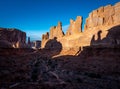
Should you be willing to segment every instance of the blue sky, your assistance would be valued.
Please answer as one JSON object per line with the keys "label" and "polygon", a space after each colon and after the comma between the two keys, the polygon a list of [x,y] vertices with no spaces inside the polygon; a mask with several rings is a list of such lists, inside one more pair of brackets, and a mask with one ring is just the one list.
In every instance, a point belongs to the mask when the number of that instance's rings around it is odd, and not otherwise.
{"label": "blue sky", "polygon": [[61,21],[63,26],[64,31],[69,25],[69,21],[72,17],[72,19],[76,19],[76,16],[83,16],[83,20],[88,17],[88,15],[91,11],[100,7],[100,6],[104,6],[110,4],[114,5],[116,3],[120,1],[120,0],[0,0],[0,27],[11,28],[17,28],[27,33],[27,36],[30,36],[32,40],[40,40],[42,34],[47,32],[49,31],[51,26],[53,26],[57,25],[58,21]]}

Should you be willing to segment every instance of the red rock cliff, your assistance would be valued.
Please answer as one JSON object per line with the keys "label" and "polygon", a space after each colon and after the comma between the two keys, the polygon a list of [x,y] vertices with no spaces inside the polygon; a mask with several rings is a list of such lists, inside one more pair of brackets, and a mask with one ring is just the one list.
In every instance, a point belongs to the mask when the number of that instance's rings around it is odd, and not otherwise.
{"label": "red rock cliff", "polygon": [[12,47],[17,48],[21,48],[25,47],[26,41],[26,33],[21,31],[17,29],[12,29],[0,28],[0,47],[4,47],[5,48],[10,47],[11,48]]}
{"label": "red rock cliff", "polygon": [[[71,48],[78,48],[82,46],[97,45],[109,45],[109,46],[113,43],[120,44],[120,38],[118,34],[120,34],[120,6],[120,2],[119,2],[114,5],[115,6],[110,5],[104,6],[103,8],[103,6],[91,12],[86,20],[86,21],[83,32],[81,28],[82,26],[82,17],[80,16],[77,17],[76,21],[75,21],[71,19],[70,21],[70,25],[65,35],[66,36],[60,35],[62,31],[61,31],[57,33],[52,30],[54,30],[57,28],[55,27],[50,30],[50,38],[48,39],[54,39],[52,38],[57,37],[57,39],[62,45],[63,49],[66,48],[70,49]],[[91,43],[92,41],[92,45]]]}

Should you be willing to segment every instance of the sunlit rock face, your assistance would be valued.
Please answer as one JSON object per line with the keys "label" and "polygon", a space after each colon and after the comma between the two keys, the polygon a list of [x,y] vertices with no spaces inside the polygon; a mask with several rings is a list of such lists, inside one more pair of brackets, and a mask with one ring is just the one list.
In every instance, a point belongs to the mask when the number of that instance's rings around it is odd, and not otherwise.
{"label": "sunlit rock face", "polygon": [[57,26],[55,26],[51,27],[50,32],[49,39],[54,39],[54,37],[59,38],[63,37],[64,35],[63,31],[62,30],[62,23],[60,22],[59,21]]}
{"label": "sunlit rock face", "polygon": [[41,48],[44,48],[46,43],[49,39],[49,32],[47,32],[47,33],[42,35]]}
{"label": "sunlit rock face", "polygon": [[76,20],[77,21],[70,20],[70,25],[67,31],[66,35],[65,36],[62,30],[62,23],[60,22],[58,22],[58,26],[55,26],[51,27],[50,32],[45,34],[43,34],[42,39],[41,49],[42,48],[44,48],[47,42],[51,39],[57,38],[55,39],[59,42],[60,42],[63,47],[69,47],[70,46],[71,47],[76,44],[73,43],[73,45],[69,42],[68,41],[70,40],[66,38],[71,38],[71,36],[73,40],[76,36],[76,34],[82,33],[81,32],[82,17],[80,16],[78,16]]}
{"label": "sunlit rock face", "polygon": [[48,40],[49,41],[51,39],[55,39],[53,38],[59,39],[63,37],[64,36],[64,32],[62,30],[62,23],[60,22],[59,21],[57,26],[54,26],[50,28],[50,32],[46,32],[48,33],[42,35],[42,37],[41,48],[45,48],[45,46]]}
{"label": "sunlit rock face", "polygon": [[90,16],[86,19],[85,30],[86,30],[96,27],[105,25],[109,26],[115,24],[119,24],[120,21],[119,18],[120,13],[119,15],[120,10],[119,5],[120,7],[120,3],[115,4],[114,6],[108,5],[104,7],[101,7],[96,10],[95,10],[88,15]]}
{"label": "sunlit rock face", "polygon": [[67,36],[75,34],[82,32],[82,28],[81,30],[82,24],[82,17],[81,16],[77,16],[76,20],[75,22],[72,18],[70,21],[70,25],[68,29],[66,34]]}
{"label": "sunlit rock face", "polygon": [[[120,36],[117,34],[120,34],[120,17],[119,19],[120,15],[120,2],[118,3],[117,3],[113,6],[109,5],[102,7],[101,7],[96,10],[94,10],[91,12],[86,20],[86,21],[83,32],[78,34],[72,34],[72,30],[71,32],[70,29],[72,26],[71,24],[75,23],[73,22],[75,21],[71,20],[71,23],[69,28],[66,34],[66,38],[65,36],[61,41],[61,44],[62,42],[64,48],[73,48],[71,47],[76,48],[82,46],[99,45],[108,45],[110,46],[114,44],[119,45],[120,43]],[[78,31],[81,27],[79,24],[79,28],[76,26],[75,26]],[[78,21],[81,22],[81,20]]]}
{"label": "sunlit rock face", "polygon": [[57,41],[59,41],[62,45],[62,49],[78,48],[78,49],[82,46],[99,45],[101,45],[110,46],[114,44],[115,45],[119,45],[120,43],[120,11],[120,2],[118,3],[116,3],[113,7],[112,5],[108,5],[103,7],[103,6],[97,9],[92,11],[89,15],[84,26],[84,30],[82,32],[82,17],[78,15],[75,21],[71,19],[70,21],[70,25],[65,35],[66,36],[61,35],[62,31],[61,29],[58,35],[57,31],[56,33],[56,27],[52,27],[50,31],[50,38],[49,36],[47,40],[50,39],[54,39],[52,38],[57,37]]}
{"label": "sunlit rock face", "polygon": [[[86,19],[86,23],[84,27],[85,33],[88,34],[88,41],[89,43],[91,39],[98,40],[99,40],[99,41],[100,42],[96,42],[94,45],[102,44],[107,45],[111,45],[113,42],[113,40],[117,40],[117,44],[119,44],[119,39],[116,39],[112,36],[108,34],[111,34],[114,33],[115,34],[119,33],[120,27],[119,28],[120,22],[120,2],[118,3],[116,3],[113,7],[112,5],[108,5],[104,7],[101,7],[96,10],[92,11],[89,15],[90,16]],[[119,38],[118,34],[117,37],[118,38]],[[112,33],[111,33],[111,29],[112,31]],[[92,35],[92,39],[91,37]],[[102,40],[101,42],[100,40]]]}
{"label": "sunlit rock face", "polygon": [[[10,47],[17,48],[24,48],[26,45],[25,41],[26,43],[26,33],[21,31],[17,29],[12,29],[0,28],[0,43],[1,47],[5,48],[9,48],[9,47],[12,48]],[[6,46],[1,46],[5,44],[6,44]],[[8,45],[9,45],[10,46],[8,46]]]}

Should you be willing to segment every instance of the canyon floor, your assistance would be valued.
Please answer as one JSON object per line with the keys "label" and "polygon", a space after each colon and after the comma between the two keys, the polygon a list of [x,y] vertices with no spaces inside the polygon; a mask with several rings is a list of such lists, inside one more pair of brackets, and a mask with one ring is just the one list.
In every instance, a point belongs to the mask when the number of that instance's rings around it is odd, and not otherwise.
{"label": "canyon floor", "polygon": [[88,47],[83,47],[83,50],[81,51],[76,52],[74,49],[66,50],[59,52],[58,50],[38,49],[40,50],[26,49],[0,49],[0,89],[120,89],[120,46],[106,47],[95,46],[92,46]]}

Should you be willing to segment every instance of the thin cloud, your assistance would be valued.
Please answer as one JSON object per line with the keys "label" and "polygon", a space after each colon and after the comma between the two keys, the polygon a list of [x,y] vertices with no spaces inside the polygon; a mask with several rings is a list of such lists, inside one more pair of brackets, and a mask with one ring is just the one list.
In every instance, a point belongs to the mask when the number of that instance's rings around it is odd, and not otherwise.
{"label": "thin cloud", "polygon": [[63,31],[65,34],[69,26],[69,24],[62,26]]}
{"label": "thin cloud", "polygon": [[31,41],[37,40],[41,40],[42,33],[37,31],[30,31],[28,32],[27,33],[27,37],[30,37]]}

